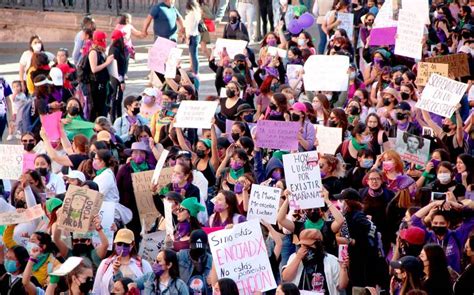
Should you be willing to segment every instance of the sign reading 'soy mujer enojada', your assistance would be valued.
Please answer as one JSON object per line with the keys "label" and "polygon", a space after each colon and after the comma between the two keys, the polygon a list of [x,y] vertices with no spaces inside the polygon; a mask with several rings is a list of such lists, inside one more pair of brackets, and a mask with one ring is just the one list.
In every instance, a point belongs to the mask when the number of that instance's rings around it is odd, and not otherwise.
{"label": "sign reading 'soy mujer enojada'", "polygon": [[85,233],[89,231],[94,216],[97,215],[101,207],[103,200],[103,195],[99,192],[81,187],[70,185],[66,193],[61,210],[61,214],[59,215],[58,226],[66,231],[78,233]]}

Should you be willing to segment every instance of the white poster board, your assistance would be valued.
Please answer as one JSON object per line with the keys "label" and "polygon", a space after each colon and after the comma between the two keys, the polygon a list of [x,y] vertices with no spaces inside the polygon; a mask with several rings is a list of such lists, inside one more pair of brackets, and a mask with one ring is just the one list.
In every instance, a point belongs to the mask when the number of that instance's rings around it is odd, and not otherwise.
{"label": "white poster board", "polygon": [[160,157],[155,167],[155,169],[152,178],[152,183],[153,185],[157,185],[158,183],[161,172],[161,171],[168,156],[169,152],[168,150],[164,149],[161,153]]}
{"label": "white poster board", "polygon": [[[101,217],[101,224],[103,228],[103,231],[107,238],[108,242],[108,250],[111,251],[113,247],[113,241],[114,233],[111,229],[112,224],[114,223],[115,207],[116,203],[109,201],[103,201],[99,214]],[[92,242],[95,247],[101,243],[99,235],[96,230],[92,234]]]}
{"label": "white poster board", "polygon": [[303,78],[305,90],[310,91],[347,91],[348,87],[349,77],[348,71],[349,67],[349,57],[340,55],[311,55],[304,65],[304,74]]}
{"label": "white poster board", "polygon": [[428,0],[402,0],[402,8],[406,8],[418,14],[419,18],[423,20],[424,24],[430,24],[429,11],[430,5]]}
{"label": "white poster board", "polygon": [[23,166],[23,157],[24,149],[22,145],[8,145],[0,144],[0,179],[11,180],[18,180],[22,174]]}
{"label": "white poster board", "polygon": [[244,295],[250,295],[257,291],[263,292],[274,289],[277,287],[269,260],[265,242],[260,228],[260,224],[258,220],[252,220],[242,223],[236,224],[230,229],[225,229],[213,232],[209,234],[209,242],[212,255],[218,278],[230,278],[234,280],[239,290],[239,294]]}
{"label": "white poster board", "polygon": [[230,39],[218,38],[215,43],[214,56],[219,59],[221,53],[223,52],[224,48],[231,59],[232,59],[238,54],[244,54],[245,50],[247,46],[248,42],[243,40],[236,40]]}
{"label": "white poster board", "polygon": [[352,13],[344,13],[338,12],[337,15],[337,20],[340,20],[341,22],[338,27],[340,29],[344,29],[346,32],[350,41],[354,40],[353,39],[354,21],[354,14]]}
{"label": "white poster board", "polygon": [[197,128],[210,129],[212,124],[211,123],[218,105],[218,101],[191,101],[187,100],[181,102],[177,113],[175,118],[176,122],[175,121],[174,127],[185,128]]}
{"label": "white poster board", "polygon": [[316,137],[318,141],[317,151],[321,154],[329,154],[334,155],[337,149],[342,142],[342,128],[334,127],[327,127],[323,125],[314,125],[316,133]]}
{"label": "white poster board", "polygon": [[413,163],[424,166],[426,162],[429,158],[430,144],[430,140],[422,137],[407,133],[408,132],[401,132],[400,129],[397,133],[395,148],[403,160],[409,163]]}
{"label": "white poster board", "polygon": [[141,242],[138,254],[144,259],[151,262],[156,260],[157,256],[159,252],[164,246],[164,244],[166,233],[164,230],[155,232],[143,235],[143,238]]}
{"label": "white poster board", "polygon": [[444,117],[451,117],[455,111],[458,103],[459,103],[467,89],[467,84],[462,83],[442,76],[437,74],[432,74],[429,79],[428,82],[423,90],[421,97],[414,106],[416,107]]}
{"label": "white poster board", "polygon": [[278,56],[282,58],[286,58],[287,54],[287,51],[283,49],[277,47],[271,46],[269,46],[267,50],[267,53],[271,56]]}
{"label": "white poster board", "polygon": [[283,163],[287,188],[291,193],[289,205],[293,209],[306,209],[322,207],[324,206],[324,200],[321,193],[323,188],[321,180],[318,155],[317,151],[309,151],[311,152],[306,152],[283,155]]}
{"label": "white poster board", "polygon": [[395,49],[394,54],[420,60],[422,56],[423,38],[424,27],[424,23],[419,14],[416,13],[410,9],[400,9],[399,12],[397,34],[395,42]]}
{"label": "white poster board", "polygon": [[177,48],[171,48],[170,52],[169,53],[168,58],[165,64],[165,75],[164,73],[165,78],[167,78],[174,79],[176,75],[176,70],[180,61],[183,51],[183,49]]}
{"label": "white poster board", "polygon": [[251,188],[251,192],[249,200],[248,210],[247,215],[247,219],[250,220],[254,219],[263,220],[270,224],[276,224],[278,210],[281,193],[281,189],[274,187],[252,184]]}

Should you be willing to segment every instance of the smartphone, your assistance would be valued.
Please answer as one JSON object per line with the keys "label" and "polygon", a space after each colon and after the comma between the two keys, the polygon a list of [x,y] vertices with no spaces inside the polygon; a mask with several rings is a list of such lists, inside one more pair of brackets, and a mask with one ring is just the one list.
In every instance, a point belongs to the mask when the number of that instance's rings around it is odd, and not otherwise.
{"label": "smartphone", "polygon": [[446,200],[446,193],[436,192],[432,192],[431,195],[431,201]]}
{"label": "smartphone", "polygon": [[340,262],[344,261],[345,258],[348,257],[348,245],[346,244],[340,244],[338,250],[338,259]]}

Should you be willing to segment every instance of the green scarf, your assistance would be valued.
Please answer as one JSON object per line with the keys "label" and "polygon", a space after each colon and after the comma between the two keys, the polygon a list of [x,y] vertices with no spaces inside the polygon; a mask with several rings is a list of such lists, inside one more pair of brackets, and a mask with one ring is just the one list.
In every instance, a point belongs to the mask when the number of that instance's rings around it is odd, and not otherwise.
{"label": "green scarf", "polygon": [[244,175],[244,168],[242,168],[238,170],[230,169],[230,174],[231,178],[236,180],[240,177]]}
{"label": "green scarf", "polygon": [[96,176],[98,176],[102,173],[107,169],[107,167],[103,167],[105,168],[102,168],[96,171]]}
{"label": "green scarf", "polygon": [[324,225],[324,220],[325,219],[321,218],[316,222],[312,222],[311,220],[307,219],[306,220],[304,224],[304,228],[307,229],[314,229],[321,230]]}
{"label": "green scarf", "polygon": [[363,150],[361,149],[366,149],[368,148],[367,144],[362,144],[358,143],[355,137],[354,136],[351,140],[353,147],[358,151]]}
{"label": "green scarf", "polygon": [[42,253],[44,254],[40,254],[37,258],[38,262],[33,265],[33,272],[35,272],[39,270],[39,268],[41,268],[47,260],[48,259],[50,254],[48,253]]}
{"label": "green scarf", "polygon": [[149,167],[146,161],[144,161],[140,164],[135,163],[132,159],[130,162],[130,164],[132,169],[134,173],[139,172],[147,171]]}

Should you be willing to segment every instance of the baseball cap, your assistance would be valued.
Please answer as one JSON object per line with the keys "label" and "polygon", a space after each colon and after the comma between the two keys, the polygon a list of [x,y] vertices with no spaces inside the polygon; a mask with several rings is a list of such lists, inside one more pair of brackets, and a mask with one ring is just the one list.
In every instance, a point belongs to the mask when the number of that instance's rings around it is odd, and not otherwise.
{"label": "baseball cap", "polygon": [[411,111],[411,107],[410,104],[404,101],[401,102],[395,106],[395,109],[399,109],[405,111]]}
{"label": "baseball cap", "polygon": [[111,35],[111,40],[117,40],[125,36],[124,32],[123,32],[120,30],[114,30]]}
{"label": "baseball cap", "polygon": [[86,178],[83,172],[76,170],[70,170],[68,174],[64,176],[64,177],[72,179],[77,179],[81,181],[81,182],[85,182],[86,180]]}
{"label": "baseball cap", "polygon": [[358,191],[352,188],[347,188],[343,190],[342,190],[340,194],[335,194],[334,197],[335,199],[342,200],[346,200],[361,201],[361,197]]}
{"label": "baseball cap", "polygon": [[142,98],[141,96],[137,96],[129,95],[131,96],[127,96],[124,100],[123,103],[125,108],[130,105],[134,102],[136,101],[140,101]]}
{"label": "baseball cap", "polygon": [[305,113],[307,112],[307,109],[305,104],[300,102],[295,102],[297,103],[294,103],[290,109],[291,110],[295,110]]}
{"label": "baseball cap", "polygon": [[318,240],[323,240],[323,237],[320,231],[316,229],[306,229],[302,231],[301,232],[299,236],[299,240],[298,244],[301,245],[312,246]]}
{"label": "baseball cap", "polygon": [[201,229],[193,230],[190,236],[190,249],[206,249],[208,242],[208,237],[206,233]]}
{"label": "baseball cap", "polygon": [[414,226],[412,226],[406,229],[402,229],[399,234],[400,238],[406,241],[410,244],[415,245],[423,245],[425,242],[425,232],[422,228]]}
{"label": "baseball cap", "polygon": [[50,78],[51,78],[52,82],[55,86],[63,86],[63,73],[60,68],[54,67],[50,70],[49,74]]}
{"label": "baseball cap", "polygon": [[131,230],[124,228],[123,228],[118,231],[114,240],[114,243],[116,243],[123,242],[121,243],[131,244],[134,240],[134,234]]}
{"label": "baseball cap", "polygon": [[45,204],[47,212],[50,213],[55,209],[61,206],[62,206],[63,202],[60,199],[56,198],[53,197],[53,198],[48,199]]}
{"label": "baseball cap", "polygon": [[159,95],[159,90],[153,87],[148,87],[143,90],[142,95],[144,94],[151,97],[158,97]]}
{"label": "baseball cap", "polygon": [[423,264],[419,258],[414,256],[405,256],[401,258],[390,262],[390,266],[395,269],[400,269],[410,273],[421,274],[423,271]]}
{"label": "baseball cap", "polygon": [[100,131],[97,135],[97,141],[101,141],[110,142],[111,138],[111,135],[109,131],[104,130]]}

